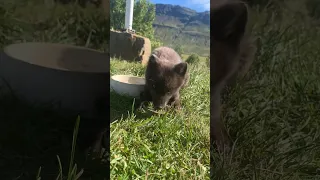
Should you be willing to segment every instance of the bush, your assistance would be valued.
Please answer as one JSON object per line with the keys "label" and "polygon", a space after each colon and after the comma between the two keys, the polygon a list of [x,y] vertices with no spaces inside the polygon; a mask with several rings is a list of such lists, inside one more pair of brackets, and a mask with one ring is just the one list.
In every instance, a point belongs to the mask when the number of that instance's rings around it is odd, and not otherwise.
{"label": "bush", "polygon": [[190,64],[198,64],[200,60],[199,55],[195,54],[192,54],[187,58],[186,62]]}
{"label": "bush", "polygon": [[178,45],[174,48],[177,53],[178,53],[181,57],[183,53],[183,49],[181,45]]}
{"label": "bush", "polygon": [[[134,13],[133,24],[133,28],[136,32],[136,34],[149,38],[151,42],[152,50],[160,46],[162,46],[162,42],[154,36],[154,30],[153,25],[152,25],[155,19],[155,5],[149,0],[141,0],[139,1],[135,1],[133,15]],[[125,27],[125,15],[126,1],[124,0],[111,0],[110,3],[110,27],[117,30],[121,29]]]}

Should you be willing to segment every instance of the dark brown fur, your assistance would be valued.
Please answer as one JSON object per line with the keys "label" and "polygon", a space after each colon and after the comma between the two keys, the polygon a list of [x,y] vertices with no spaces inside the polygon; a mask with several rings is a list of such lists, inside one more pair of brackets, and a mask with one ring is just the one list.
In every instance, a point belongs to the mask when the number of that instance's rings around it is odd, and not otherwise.
{"label": "dark brown fur", "polygon": [[163,108],[167,105],[172,105],[178,108],[180,107],[180,89],[184,87],[188,82],[189,76],[187,72],[187,63],[183,62],[178,54],[172,49],[168,47],[159,47],[153,51],[149,59],[146,70],[145,75],[146,82],[145,89],[141,96],[141,101],[152,101],[155,109]]}
{"label": "dark brown fur", "polygon": [[225,147],[229,149],[231,143],[229,139],[227,131],[224,126],[220,116],[220,104],[221,94],[226,85],[233,87],[235,85],[237,77],[243,77],[246,73],[252,63],[256,49],[254,45],[251,37],[248,31],[246,31],[248,18],[248,9],[246,4],[238,1],[224,0],[217,3],[211,4],[211,23],[212,27],[211,34],[212,39],[211,40],[212,45],[211,48],[211,56],[213,61],[211,64],[211,105],[210,128],[211,139],[217,146],[219,151],[223,151]]}

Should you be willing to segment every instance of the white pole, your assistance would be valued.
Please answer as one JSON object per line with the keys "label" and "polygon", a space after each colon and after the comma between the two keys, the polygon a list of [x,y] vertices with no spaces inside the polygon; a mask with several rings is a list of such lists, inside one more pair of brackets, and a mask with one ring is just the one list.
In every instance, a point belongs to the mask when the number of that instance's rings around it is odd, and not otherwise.
{"label": "white pole", "polygon": [[134,0],[127,0],[126,3],[126,7],[125,22],[125,29],[132,30],[133,14]]}

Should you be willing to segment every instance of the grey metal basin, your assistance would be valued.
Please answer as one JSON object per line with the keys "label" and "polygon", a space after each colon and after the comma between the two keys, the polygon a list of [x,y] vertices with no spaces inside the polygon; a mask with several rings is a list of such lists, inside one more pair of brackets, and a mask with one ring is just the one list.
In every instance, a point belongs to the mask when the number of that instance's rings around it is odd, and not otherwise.
{"label": "grey metal basin", "polygon": [[109,81],[110,77],[109,68],[109,56],[104,53],[90,49],[68,45],[44,43],[23,43],[19,44],[13,44],[6,47],[0,57],[0,84],[4,85],[9,84],[11,89],[15,92],[18,97],[23,98],[32,103],[46,103],[51,102],[62,108],[71,109],[83,114],[85,116],[93,116],[97,110],[97,101],[107,101],[106,97],[109,93]]}

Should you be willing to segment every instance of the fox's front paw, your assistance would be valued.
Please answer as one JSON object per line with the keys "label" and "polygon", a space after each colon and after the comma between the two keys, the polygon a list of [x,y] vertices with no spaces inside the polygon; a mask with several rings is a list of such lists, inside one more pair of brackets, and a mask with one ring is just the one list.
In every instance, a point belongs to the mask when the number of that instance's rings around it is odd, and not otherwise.
{"label": "fox's front paw", "polygon": [[176,110],[180,110],[181,108],[181,103],[179,99],[178,99],[173,102],[173,106]]}

